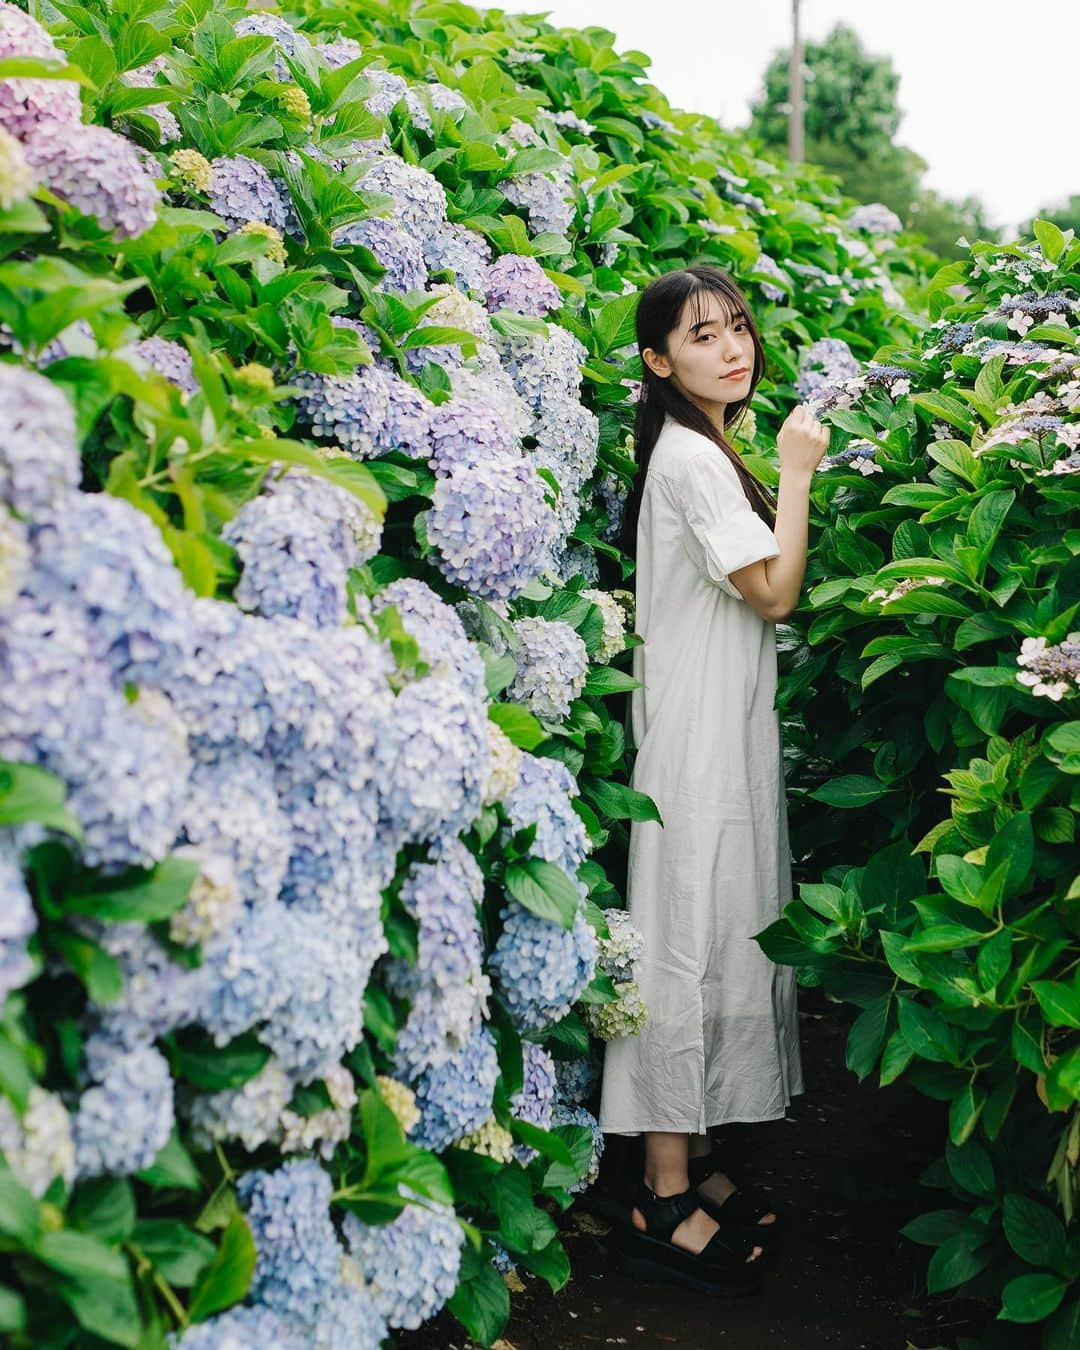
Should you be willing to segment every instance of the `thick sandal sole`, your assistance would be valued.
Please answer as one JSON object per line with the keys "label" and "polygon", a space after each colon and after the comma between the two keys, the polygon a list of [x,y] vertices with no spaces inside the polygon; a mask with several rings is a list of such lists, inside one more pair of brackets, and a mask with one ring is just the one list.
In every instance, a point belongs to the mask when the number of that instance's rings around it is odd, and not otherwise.
{"label": "thick sandal sole", "polygon": [[749,1297],[761,1291],[760,1275],[751,1281],[736,1284],[726,1277],[721,1280],[706,1279],[684,1270],[664,1264],[650,1258],[623,1254],[623,1272],[636,1279],[677,1284],[705,1294],[730,1298]]}

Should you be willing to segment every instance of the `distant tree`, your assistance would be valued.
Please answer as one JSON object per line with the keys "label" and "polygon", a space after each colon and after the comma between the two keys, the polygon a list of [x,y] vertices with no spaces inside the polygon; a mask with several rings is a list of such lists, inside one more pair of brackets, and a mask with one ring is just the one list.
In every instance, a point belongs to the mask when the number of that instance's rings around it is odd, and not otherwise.
{"label": "distant tree", "polygon": [[[1069,197],[1065,203],[1045,207],[1036,212],[1035,218],[1048,220],[1059,226],[1063,231],[1071,228],[1080,234],[1080,194],[1074,194]],[[1022,233],[1031,233],[1031,221],[1020,228]]]}
{"label": "distant tree", "polygon": [[[822,167],[837,177],[845,193],[861,202],[882,202],[897,214],[908,228],[924,235],[928,246],[942,257],[961,257],[955,238],[997,238],[997,232],[985,219],[985,206],[974,197],[955,203],[920,185],[928,165],[915,151],[894,142],[902,115],[898,100],[900,78],[889,58],[868,54],[853,28],[839,23],[823,42],[805,45],[805,147],[807,161]],[[778,51],[764,71],[762,96],[752,105],[749,131],[770,147],[784,152],[787,142],[789,52]]]}

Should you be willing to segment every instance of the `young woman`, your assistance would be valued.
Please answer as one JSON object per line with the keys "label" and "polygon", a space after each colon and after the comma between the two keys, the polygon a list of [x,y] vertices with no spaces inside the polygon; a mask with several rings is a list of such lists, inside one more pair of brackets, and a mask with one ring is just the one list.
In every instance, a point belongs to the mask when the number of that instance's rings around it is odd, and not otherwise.
{"label": "young woman", "polygon": [[631,1268],[709,1289],[737,1292],[754,1287],[775,1217],[715,1168],[707,1131],[715,1125],[782,1118],[791,1096],[802,1091],[794,977],[765,958],[752,936],[777,918],[792,894],[778,714],[774,707],[777,677],[775,625],[795,610],[805,571],[810,480],[828,445],[828,432],[805,407],[795,408],[778,434],[780,481],[777,506],[732,448],[729,434],[764,372],[764,351],[747,303],[728,275],[712,266],[693,266],[658,277],[642,294],[636,324],[644,375],[636,424],[638,474],[627,512],[628,545],[636,550],[637,629],[645,643],[635,651],[632,733],[637,752],[633,784],[654,798],[665,823],[635,823],[631,832],[627,904],[647,943],[637,976],[650,1017],[641,1034],[608,1043],[599,1120],[605,1132],[644,1136],[644,1178],[632,1213]]}

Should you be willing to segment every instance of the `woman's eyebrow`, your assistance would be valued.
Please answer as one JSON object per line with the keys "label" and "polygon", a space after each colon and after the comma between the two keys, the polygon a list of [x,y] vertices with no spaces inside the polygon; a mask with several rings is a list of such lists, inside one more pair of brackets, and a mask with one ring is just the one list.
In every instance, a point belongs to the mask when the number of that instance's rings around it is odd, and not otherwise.
{"label": "woman's eyebrow", "polygon": [[[717,317],[702,320],[690,326],[689,333],[693,334],[708,326],[714,325],[718,326],[724,321]],[[727,319],[726,322],[730,325],[739,322],[747,322],[746,315],[740,312]]]}

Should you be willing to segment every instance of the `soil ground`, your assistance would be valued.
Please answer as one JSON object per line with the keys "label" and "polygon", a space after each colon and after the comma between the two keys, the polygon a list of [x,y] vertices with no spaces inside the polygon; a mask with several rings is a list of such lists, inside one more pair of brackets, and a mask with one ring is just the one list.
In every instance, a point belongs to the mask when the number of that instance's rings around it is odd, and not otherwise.
{"label": "soil ground", "polygon": [[[923,1281],[928,1251],[903,1240],[898,1229],[915,1215],[951,1204],[949,1196],[920,1187],[916,1178],[940,1152],[946,1130],[941,1106],[900,1085],[881,1091],[870,1078],[861,1086],[842,1063],[848,1024],[844,1012],[811,991],[802,991],[800,1017],[807,1093],[794,1102],[788,1119],[759,1125],[725,1127],[718,1135],[730,1175],[767,1193],[785,1220],[784,1244],[766,1270],[761,1294],[741,1299],[716,1299],[672,1286],[636,1282],[623,1274],[611,1242],[613,1225],[625,1222],[628,1194],[641,1170],[635,1142],[609,1137],[600,1181],[560,1219],[573,1273],[570,1283],[557,1294],[529,1274],[512,1297],[512,1316],[498,1350],[592,1350],[615,1345],[641,1350],[930,1350],[936,1348],[1023,1350],[1032,1342],[1025,1328],[994,1322],[994,1310],[968,1300],[926,1297]],[[416,1333],[402,1335],[398,1344],[411,1350],[465,1350],[471,1344],[458,1325],[445,1314]]]}

